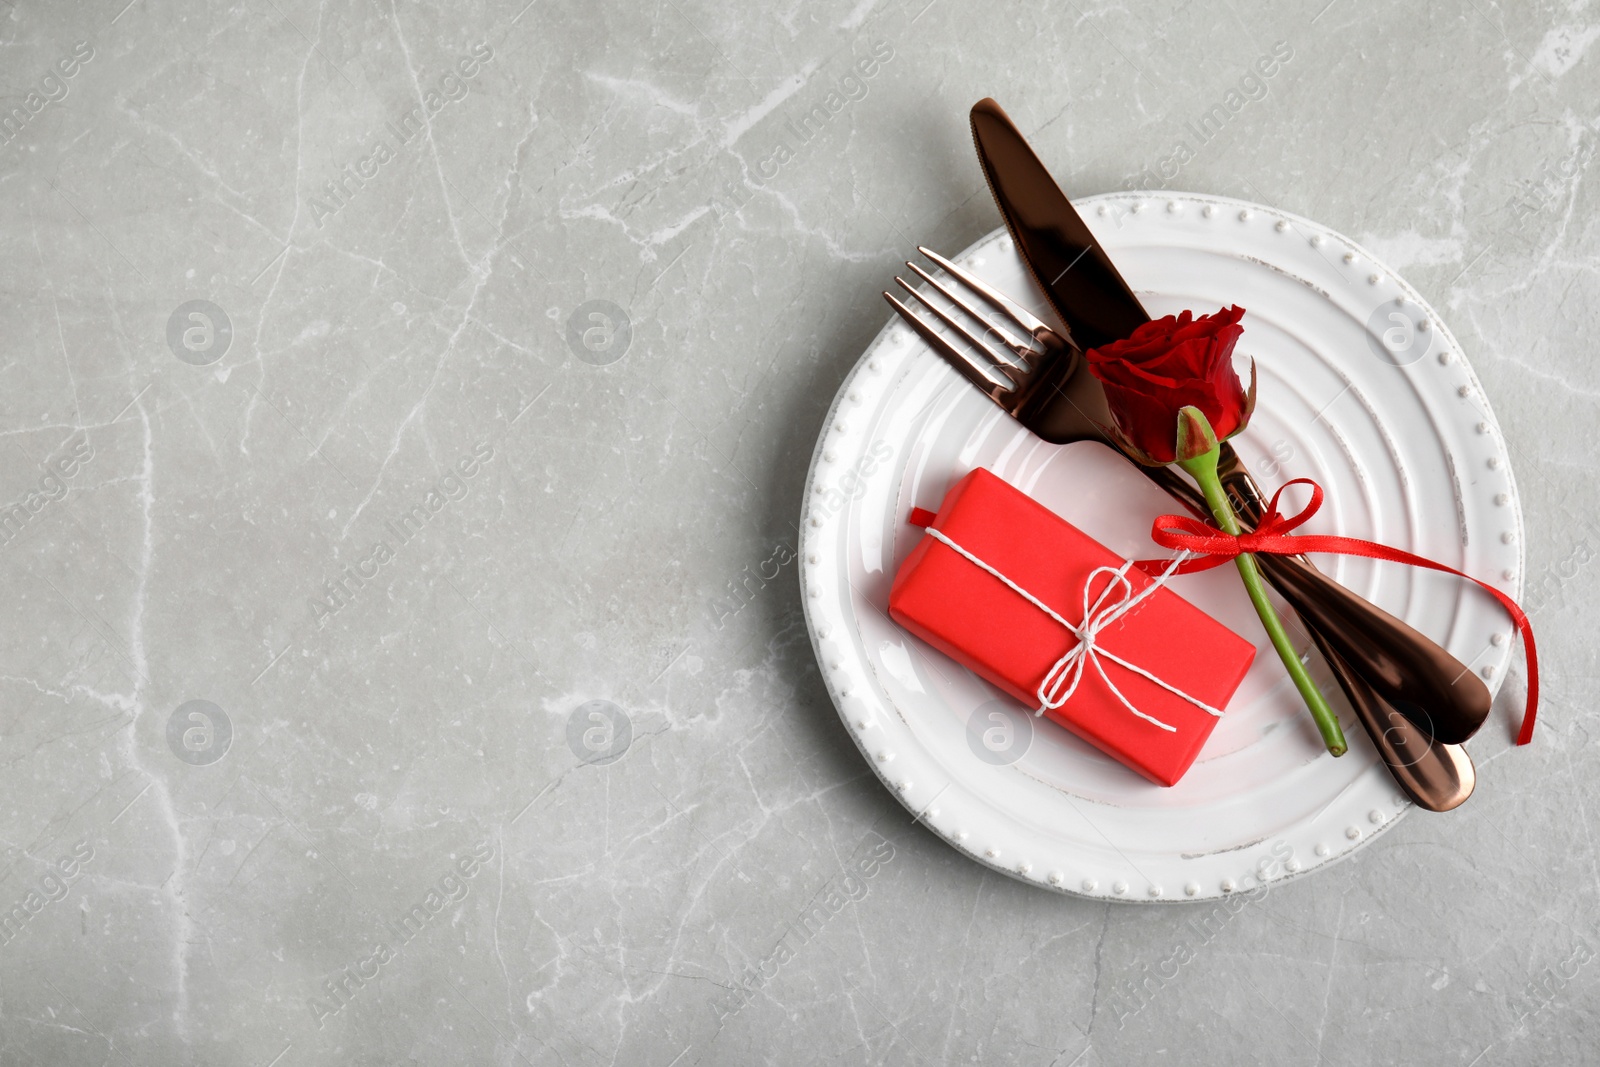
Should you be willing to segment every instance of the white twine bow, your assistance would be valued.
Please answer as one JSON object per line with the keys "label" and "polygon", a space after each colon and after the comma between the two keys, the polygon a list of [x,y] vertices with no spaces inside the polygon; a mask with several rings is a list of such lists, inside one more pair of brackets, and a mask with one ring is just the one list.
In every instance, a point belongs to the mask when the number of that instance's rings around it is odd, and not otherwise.
{"label": "white twine bow", "polygon": [[[1176,732],[1176,728],[1136,708],[1109,678],[1100,660],[1108,660],[1152,682],[1181,699],[1214,716],[1221,717],[1224,712],[1171,685],[1145,669],[1097,645],[1098,634],[1134,609],[1161,587],[1191,553],[1182,552],[1143,590],[1135,595],[1126,574],[1133,561],[1126,561],[1119,567],[1101,566],[1090,572],[1083,589],[1084,612],[1081,623],[1072,623],[1010,578],[938,530],[928,526],[924,532],[996,578],[1077,637],[1077,643],[1056,661],[1036,691],[1041,704],[1035,715],[1061,707],[1074,695],[1088,666],[1092,665],[1107,688],[1130,713],[1168,732]],[[1102,573],[1113,576],[1097,597],[1093,593],[1095,581]]]}

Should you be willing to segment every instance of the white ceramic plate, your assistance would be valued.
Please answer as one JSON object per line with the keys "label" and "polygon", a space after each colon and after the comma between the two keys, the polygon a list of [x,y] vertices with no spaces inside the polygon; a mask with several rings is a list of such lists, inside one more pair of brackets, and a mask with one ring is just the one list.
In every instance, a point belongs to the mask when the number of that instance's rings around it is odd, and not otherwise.
{"label": "white ceramic plate", "polygon": [[[1317,657],[1312,666],[1329,690],[1352,749],[1341,759],[1328,757],[1230,567],[1177,579],[1175,591],[1258,644],[1258,659],[1193,768],[1175,788],[1157,787],[1047,720],[1039,720],[890,621],[884,609],[895,568],[923,534],[904,521],[913,506],[937,509],[947,488],[973,467],[986,466],[1125,556],[1161,556],[1147,538],[1154,515],[1181,510],[1103,446],[1043,444],[991,404],[893,318],[843,383],[817,445],[804,504],[802,580],[807,617],[824,678],[847,728],[880,778],[921,820],[981,863],[1025,881],[1070,893],[1124,900],[1200,900],[1253,886],[1263,863],[1294,876],[1347,855],[1391,826],[1409,808]],[[1260,400],[1252,424],[1234,443],[1266,490],[1297,476],[1313,476],[1329,493],[1324,509],[1302,532],[1361,536],[1434,558],[1521,594],[1521,513],[1505,447],[1481,387],[1453,337],[1415,291],[1347,238],[1294,215],[1226,198],[1149,192],[1091,197],[1076,205],[1153,316],[1239,304],[1247,309],[1238,353],[1257,359]],[[1459,579],[1352,557],[1316,557],[1317,566],[1435,639],[1497,688],[1513,646],[1510,622],[1488,596]],[[960,263],[1053,320],[1002,229],[958,256]]]}

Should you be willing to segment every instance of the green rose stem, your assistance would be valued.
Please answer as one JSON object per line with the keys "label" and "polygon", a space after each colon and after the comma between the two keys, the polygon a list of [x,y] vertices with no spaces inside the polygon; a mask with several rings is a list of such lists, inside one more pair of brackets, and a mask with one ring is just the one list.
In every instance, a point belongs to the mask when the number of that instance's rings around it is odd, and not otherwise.
{"label": "green rose stem", "polygon": [[[1281,660],[1300,693],[1318,728],[1330,754],[1336,757],[1347,752],[1347,744],[1338,720],[1309,675],[1294,648],[1279,616],[1269,600],[1253,555],[1243,552],[1235,558],[1235,563],[1250,598]],[[1189,459],[1178,459],[1178,464],[1196,480],[1219,526],[1227,533],[1237,535],[1240,529],[1232,504],[1223,489],[1218,474],[1219,450],[1207,424],[1204,433],[1213,443],[1208,450]],[[1203,420],[1204,416],[1194,409],[1186,408]],[[1180,442],[1184,436],[1180,417]]]}

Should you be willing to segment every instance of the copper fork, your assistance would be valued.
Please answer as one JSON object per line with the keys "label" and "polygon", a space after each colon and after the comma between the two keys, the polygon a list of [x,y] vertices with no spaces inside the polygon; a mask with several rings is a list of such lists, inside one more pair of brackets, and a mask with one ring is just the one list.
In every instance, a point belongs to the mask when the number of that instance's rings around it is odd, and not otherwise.
{"label": "copper fork", "polygon": [[[1111,421],[1099,385],[1079,369],[1083,356],[1071,341],[1004,294],[938,254],[919,245],[919,251],[1013,328],[982,314],[975,301],[958,293],[915,262],[905,264],[933,292],[939,293],[955,315],[898,275],[895,280],[942,328],[937,328],[887,290],[882,294],[892,307],[937,353],[995,403],[1040,437],[1055,444],[1088,439],[1110,445],[1103,430]],[[1313,569],[1298,557],[1264,556],[1258,560],[1267,576],[1307,623],[1310,636],[1323,655],[1383,761],[1405,793],[1418,805],[1433,811],[1447,811],[1465,801],[1475,786],[1475,770],[1463,747],[1438,741],[1427,726],[1428,712],[1418,701],[1414,679],[1396,677],[1393,660],[1377,642],[1351,640],[1349,621],[1375,614],[1395,627],[1406,626]],[[1134,464],[1164,490],[1198,517],[1211,518],[1200,491],[1172,468]],[[1254,494],[1234,502],[1249,525],[1260,517],[1260,500]],[[1333,615],[1326,603],[1313,603],[1312,590],[1325,601],[1333,593]],[[1325,630],[1343,636],[1336,647]],[[950,335],[960,338],[966,345],[953,344]]]}

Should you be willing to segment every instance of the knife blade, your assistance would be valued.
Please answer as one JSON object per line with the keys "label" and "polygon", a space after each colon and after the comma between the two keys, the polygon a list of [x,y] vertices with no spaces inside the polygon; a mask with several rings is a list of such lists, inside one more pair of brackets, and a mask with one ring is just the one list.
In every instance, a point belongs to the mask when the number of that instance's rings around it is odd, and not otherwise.
{"label": "knife blade", "polygon": [[992,98],[983,99],[971,109],[971,124],[978,157],[991,191],[1024,262],[1079,347],[1085,351],[1124,338],[1150,318],[1109,257],[1011,119]]}

